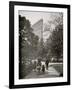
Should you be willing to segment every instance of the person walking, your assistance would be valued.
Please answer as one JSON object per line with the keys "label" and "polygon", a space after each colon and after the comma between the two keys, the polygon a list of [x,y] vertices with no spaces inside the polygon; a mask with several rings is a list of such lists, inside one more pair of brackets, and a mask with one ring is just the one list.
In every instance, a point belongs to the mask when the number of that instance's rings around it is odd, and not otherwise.
{"label": "person walking", "polygon": [[41,59],[40,58],[38,59],[37,68],[37,69],[40,74],[41,66]]}
{"label": "person walking", "polygon": [[49,60],[47,58],[45,64],[46,64],[46,68],[48,71]]}
{"label": "person walking", "polygon": [[36,71],[36,67],[37,65],[36,61],[34,61],[34,71]]}
{"label": "person walking", "polygon": [[45,67],[46,66],[42,65],[42,70],[43,74],[45,71]]}

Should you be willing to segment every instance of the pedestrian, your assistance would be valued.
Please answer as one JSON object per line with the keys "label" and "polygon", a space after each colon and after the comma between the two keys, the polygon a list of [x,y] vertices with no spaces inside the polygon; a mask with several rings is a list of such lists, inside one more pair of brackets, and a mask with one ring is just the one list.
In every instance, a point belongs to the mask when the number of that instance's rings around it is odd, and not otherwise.
{"label": "pedestrian", "polygon": [[46,66],[42,65],[42,70],[43,74],[45,71],[45,67]]}
{"label": "pedestrian", "polygon": [[41,68],[39,64],[37,67],[38,73],[40,73]]}
{"label": "pedestrian", "polygon": [[41,66],[41,59],[39,57],[37,65],[40,66]]}
{"label": "pedestrian", "polygon": [[36,61],[34,61],[34,71],[36,71],[36,67],[37,65]]}
{"label": "pedestrian", "polygon": [[49,60],[47,58],[45,64],[46,64],[46,68],[48,71]]}
{"label": "pedestrian", "polygon": [[42,63],[41,62],[41,58],[38,58],[37,69],[40,74],[40,72]]}

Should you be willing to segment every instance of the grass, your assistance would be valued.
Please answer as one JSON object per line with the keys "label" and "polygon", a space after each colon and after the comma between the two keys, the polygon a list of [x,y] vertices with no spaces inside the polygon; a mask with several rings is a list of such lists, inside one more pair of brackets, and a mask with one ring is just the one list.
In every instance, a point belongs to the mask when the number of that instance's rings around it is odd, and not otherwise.
{"label": "grass", "polygon": [[56,71],[60,73],[61,76],[63,76],[63,64],[54,64],[53,66],[56,70]]}

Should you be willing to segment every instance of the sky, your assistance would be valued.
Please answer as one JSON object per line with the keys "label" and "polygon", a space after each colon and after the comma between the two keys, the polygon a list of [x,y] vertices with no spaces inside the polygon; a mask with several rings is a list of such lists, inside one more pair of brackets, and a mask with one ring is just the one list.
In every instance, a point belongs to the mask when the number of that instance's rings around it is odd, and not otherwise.
{"label": "sky", "polygon": [[[42,11],[44,12],[39,11],[41,12],[37,11],[31,11],[19,10],[18,14],[19,12],[19,15],[27,17],[25,18],[28,19],[30,21],[31,25],[31,26],[41,19],[43,19],[43,24],[48,24],[49,21],[54,21],[55,18],[60,17],[60,15],[63,13],[58,12],[60,13],[56,12],[46,12]],[[47,31],[45,32],[44,32],[43,36],[44,34],[44,41],[46,41],[46,39],[50,36],[51,32]],[[50,28],[51,27],[52,30],[55,26],[54,24],[51,24]]]}
{"label": "sky", "polygon": [[38,21],[38,20],[43,19],[44,23],[46,23],[46,22],[51,20],[55,18],[51,16],[59,16],[59,15],[58,11],[57,13],[49,12],[43,12],[31,11],[19,10],[19,15],[24,16],[27,18],[25,19],[29,19],[31,23],[31,25],[32,25]]}

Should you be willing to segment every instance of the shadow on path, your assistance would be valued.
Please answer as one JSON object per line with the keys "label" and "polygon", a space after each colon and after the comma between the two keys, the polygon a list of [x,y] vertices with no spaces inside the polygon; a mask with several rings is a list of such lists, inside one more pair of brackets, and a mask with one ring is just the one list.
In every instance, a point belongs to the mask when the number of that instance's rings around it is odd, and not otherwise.
{"label": "shadow on path", "polygon": [[44,73],[42,72],[38,73],[37,71],[33,71],[33,70],[30,72],[31,73],[27,75],[24,79],[33,78],[40,78],[53,77],[59,77],[59,73],[51,66],[50,65],[47,71],[46,69]]}

